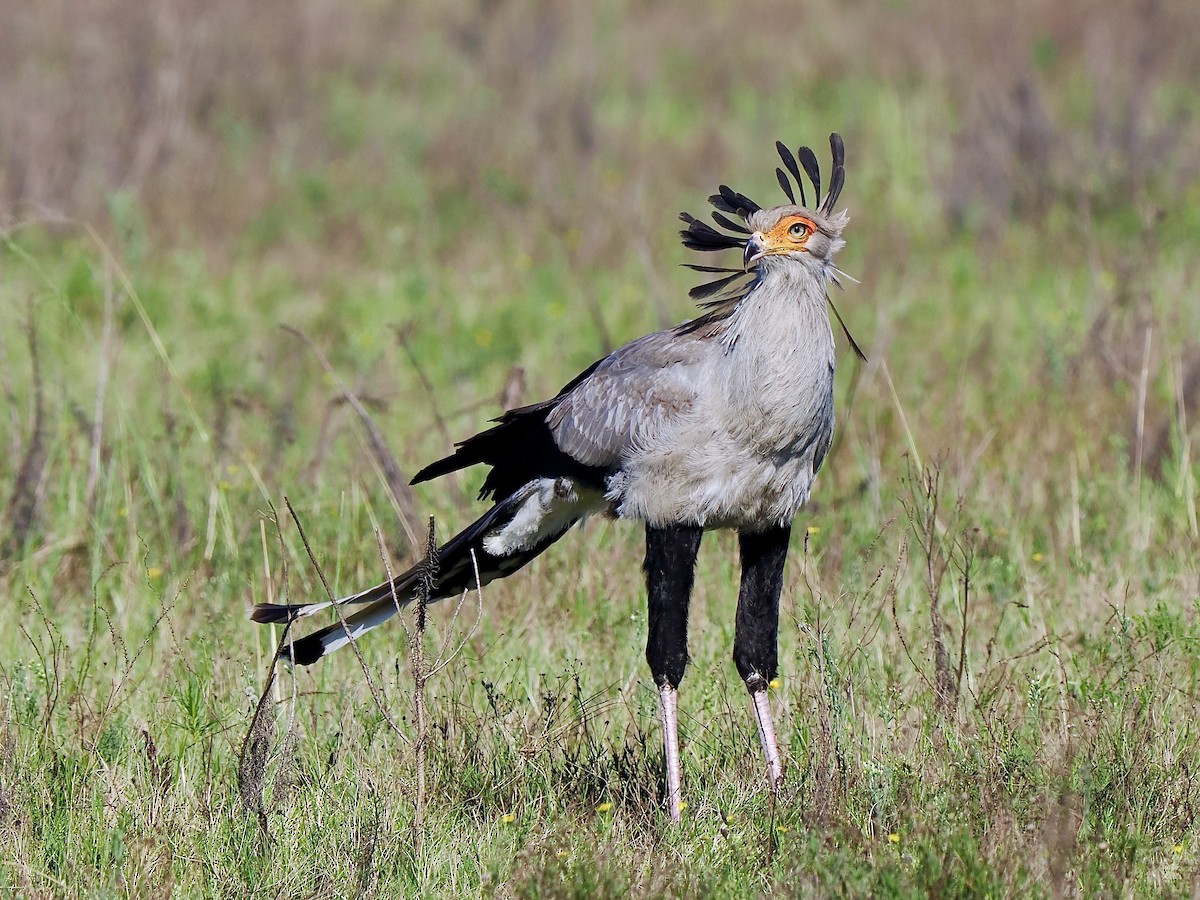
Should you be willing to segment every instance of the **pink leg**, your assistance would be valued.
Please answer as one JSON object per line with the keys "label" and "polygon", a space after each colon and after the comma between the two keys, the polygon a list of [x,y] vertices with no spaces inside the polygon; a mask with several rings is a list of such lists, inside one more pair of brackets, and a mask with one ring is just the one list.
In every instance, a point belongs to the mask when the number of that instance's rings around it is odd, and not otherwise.
{"label": "pink leg", "polygon": [[667,799],[669,812],[672,823],[680,823],[682,818],[681,765],[678,734],[677,691],[668,684],[662,684],[660,688],[661,713],[666,763]]}
{"label": "pink leg", "polygon": [[768,779],[772,791],[777,791],[783,782],[783,766],[770,709],[767,688],[761,688],[754,691],[752,696],[758,727],[759,735],[768,770]]}

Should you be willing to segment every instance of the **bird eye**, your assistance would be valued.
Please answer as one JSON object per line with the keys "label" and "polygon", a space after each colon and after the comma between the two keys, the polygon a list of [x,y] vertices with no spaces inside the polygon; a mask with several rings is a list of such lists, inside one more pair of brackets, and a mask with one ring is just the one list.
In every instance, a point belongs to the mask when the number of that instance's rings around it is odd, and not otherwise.
{"label": "bird eye", "polygon": [[789,236],[798,240],[804,238],[808,233],[809,229],[801,223],[797,222],[790,227],[788,231]]}

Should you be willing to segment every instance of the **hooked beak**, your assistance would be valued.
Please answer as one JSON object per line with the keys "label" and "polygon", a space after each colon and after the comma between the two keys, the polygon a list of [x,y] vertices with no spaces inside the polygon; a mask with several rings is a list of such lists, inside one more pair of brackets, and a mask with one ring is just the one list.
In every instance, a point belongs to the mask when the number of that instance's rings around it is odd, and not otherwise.
{"label": "hooked beak", "polygon": [[746,242],[743,259],[744,269],[748,269],[750,265],[765,255],[767,249],[764,235],[760,232],[755,232]]}

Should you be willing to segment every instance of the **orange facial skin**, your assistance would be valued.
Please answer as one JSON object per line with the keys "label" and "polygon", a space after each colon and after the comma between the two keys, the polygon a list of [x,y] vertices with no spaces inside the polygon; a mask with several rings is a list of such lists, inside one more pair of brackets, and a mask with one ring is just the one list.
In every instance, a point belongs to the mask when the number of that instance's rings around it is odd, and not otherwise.
{"label": "orange facial skin", "polygon": [[792,215],[783,217],[770,231],[763,233],[766,239],[767,253],[785,253],[802,249],[804,245],[816,229],[816,225],[810,218],[799,215]]}
{"label": "orange facial skin", "polygon": [[816,223],[809,217],[797,214],[785,216],[767,231],[754,233],[747,242],[743,259],[743,264],[746,268],[759,259],[769,256],[781,256],[799,252],[808,252],[807,243],[816,230]]}

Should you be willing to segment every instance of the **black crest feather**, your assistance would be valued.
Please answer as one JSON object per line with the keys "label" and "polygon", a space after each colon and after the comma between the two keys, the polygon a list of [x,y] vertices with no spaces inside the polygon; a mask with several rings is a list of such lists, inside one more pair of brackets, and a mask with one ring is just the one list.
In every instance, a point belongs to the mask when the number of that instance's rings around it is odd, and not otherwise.
{"label": "black crest feather", "polygon": [[790,202],[795,206],[796,200],[791,185],[783,170],[777,167],[775,171],[778,183]]}
{"label": "black crest feather", "polygon": [[[749,228],[729,217],[734,216],[748,224],[749,217],[762,208],[757,203],[726,185],[719,185],[718,192],[707,198],[716,211],[711,216],[721,232],[684,211],[679,217],[687,226],[679,232],[684,246],[691,250],[710,252],[744,248],[751,233]],[[835,132],[829,136],[833,165],[826,194],[822,203],[822,180],[818,158],[811,148],[802,145],[794,155],[783,142],[775,142],[784,169],[776,168],[776,180],[790,202],[796,205],[796,195],[790,175],[798,191],[801,206],[808,206],[803,176],[807,176],[815,191],[814,204],[823,215],[831,214],[844,184],[844,145],[840,136]],[[757,277],[755,272],[732,267],[685,264],[688,269],[721,276],[692,288],[689,293],[693,299],[707,301],[699,304],[710,311],[687,328],[700,328],[711,319],[727,316],[754,284]],[[861,351],[847,330],[847,336],[854,351],[862,357]],[[845,331],[845,325],[835,306],[834,313]]]}
{"label": "black crest feather", "polygon": [[[720,185],[718,189],[720,198],[725,204],[717,208],[727,212],[733,212],[745,220],[751,214],[760,210],[760,206],[748,198],[725,185]],[[718,206],[714,201],[713,205]]]}
{"label": "black crest feather", "polygon": [[719,194],[714,194],[709,196],[708,201],[716,209],[727,213],[738,214],[738,210],[732,205],[726,201],[724,197]]}
{"label": "black crest feather", "polygon": [[697,300],[707,299],[720,292],[737,280],[747,275],[747,273],[739,271],[725,277],[693,287],[689,292],[690,297]]}
{"label": "black crest feather", "polygon": [[799,160],[814,187],[815,194],[814,205],[819,207],[821,200],[821,179],[819,163],[815,154],[809,146],[803,146],[798,149]]}
{"label": "black crest feather", "polygon": [[[794,179],[799,190],[801,206],[807,206],[807,201],[805,196],[804,185],[796,159],[788,147],[780,141],[776,141],[776,148],[785,166]],[[794,205],[795,200],[791,191],[785,188],[785,192]]]}
{"label": "black crest feather", "polygon": [[726,273],[743,272],[743,269],[737,268],[685,263],[681,265],[685,268],[700,272],[711,273]]}
{"label": "black crest feather", "polygon": [[845,152],[844,143],[840,135],[835,132],[830,135],[830,143],[833,166],[830,179],[829,190],[824,203],[820,211],[826,215],[831,214],[839,197],[844,184],[845,176],[844,166],[845,160]]}
{"label": "black crest feather", "polygon": [[739,238],[721,233],[685,212],[680,214],[680,218],[688,227],[680,231],[680,236],[685,247],[696,251],[707,252],[744,247],[746,242],[744,238]]}
{"label": "black crest feather", "polygon": [[717,224],[731,231],[749,236],[751,233],[749,229],[732,221],[732,220],[718,212],[712,212],[712,218]]}

